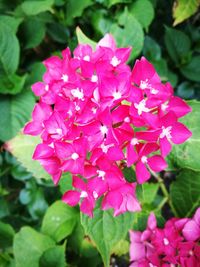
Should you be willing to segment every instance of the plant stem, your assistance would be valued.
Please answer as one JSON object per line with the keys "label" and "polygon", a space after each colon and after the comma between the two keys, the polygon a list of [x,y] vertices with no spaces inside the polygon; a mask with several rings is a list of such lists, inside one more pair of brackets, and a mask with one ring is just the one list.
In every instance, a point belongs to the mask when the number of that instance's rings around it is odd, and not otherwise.
{"label": "plant stem", "polygon": [[179,217],[175,208],[174,207],[174,206],[170,198],[170,196],[167,190],[167,188],[166,188],[162,178],[156,173],[152,171],[152,174],[158,182],[164,196],[165,196],[170,207],[175,216],[175,217]]}

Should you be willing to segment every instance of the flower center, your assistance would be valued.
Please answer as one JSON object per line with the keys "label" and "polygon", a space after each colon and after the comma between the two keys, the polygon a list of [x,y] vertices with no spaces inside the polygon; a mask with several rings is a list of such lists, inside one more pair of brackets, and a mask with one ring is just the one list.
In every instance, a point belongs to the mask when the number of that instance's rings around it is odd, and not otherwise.
{"label": "flower center", "polygon": [[93,191],[93,196],[96,200],[98,197],[98,195],[96,191]]}
{"label": "flower center", "polygon": [[166,238],[164,238],[163,241],[164,245],[167,245],[165,246],[169,245],[169,240]]}
{"label": "flower center", "polygon": [[48,91],[49,89],[49,85],[47,85],[49,84],[45,85],[45,91]]}
{"label": "flower center", "polygon": [[113,58],[112,56],[111,62],[110,62],[113,67],[114,67],[118,66],[121,62],[121,60],[119,60],[115,55]]}
{"label": "flower center", "polygon": [[102,134],[103,135],[107,134],[108,130],[107,126],[103,125],[104,126],[100,126],[100,130]]}
{"label": "flower center", "polygon": [[141,163],[145,163],[144,164],[148,162],[147,157],[146,156],[142,156],[141,161],[143,162]]}
{"label": "flower center", "polygon": [[169,139],[171,139],[172,138],[171,133],[172,126],[168,126],[166,129],[163,125],[162,127],[162,133],[160,134],[160,138],[164,138],[165,136]]}
{"label": "flower center", "polygon": [[79,157],[79,155],[78,154],[74,152],[71,156],[71,157],[73,160],[77,160]]}
{"label": "flower center", "polygon": [[68,82],[69,77],[68,76],[67,74],[63,74],[61,78],[64,82]]}
{"label": "flower center", "polygon": [[88,197],[88,193],[85,191],[81,191],[80,199],[81,198],[83,198]]}
{"label": "flower center", "polygon": [[84,96],[83,91],[82,89],[76,88],[77,89],[73,89],[72,88],[71,93],[74,97],[82,100],[83,101],[84,100]]}
{"label": "flower center", "polygon": [[62,134],[62,129],[61,128],[57,128],[56,131],[57,134],[60,135]]}
{"label": "flower center", "polygon": [[147,88],[148,88],[149,83],[148,85],[148,79],[144,80],[146,81],[141,80],[140,83],[139,87],[143,90]]}
{"label": "flower center", "polygon": [[97,75],[92,75],[91,80],[93,82],[97,82],[98,80],[98,79]]}
{"label": "flower center", "polygon": [[105,179],[105,175],[106,173],[105,172],[101,170],[97,170],[98,176],[100,179],[101,177],[103,181]]}
{"label": "flower center", "polygon": [[85,55],[83,58],[83,60],[88,61],[89,63],[90,59],[90,56],[89,55]]}
{"label": "flower center", "polygon": [[135,107],[138,111],[138,115],[141,115],[143,111],[144,112],[149,112],[150,111],[146,106],[146,102],[144,98],[143,100],[138,103],[140,104],[135,103],[134,105]]}
{"label": "flower center", "polygon": [[121,94],[120,92],[116,92],[116,90],[113,94],[114,100],[116,100],[120,99],[122,95]]}
{"label": "flower center", "polygon": [[[139,144],[138,139],[136,138],[132,138],[131,141],[131,145],[134,145]],[[144,157],[144,156],[143,155],[143,157]]]}

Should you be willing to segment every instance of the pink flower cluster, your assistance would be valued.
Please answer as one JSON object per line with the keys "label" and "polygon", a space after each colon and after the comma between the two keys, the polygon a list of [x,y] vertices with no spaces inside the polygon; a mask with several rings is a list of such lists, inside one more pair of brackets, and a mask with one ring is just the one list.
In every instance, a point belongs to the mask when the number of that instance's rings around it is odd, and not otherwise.
{"label": "pink flower cluster", "polygon": [[33,158],[41,163],[44,168],[52,177],[55,184],[57,184],[63,172],[71,172],[73,176],[73,185],[74,189],[64,193],[63,200],[71,206],[77,205],[80,201],[80,210],[92,217],[96,200],[103,196],[102,209],[114,208],[114,216],[127,211],[140,211],[140,206],[135,196],[136,183],[128,183],[122,174],[121,165],[129,167],[134,164],[138,183],[143,183],[149,179],[152,171],[157,172],[164,170],[168,164],[164,159],[170,151],[172,143],[179,144],[190,138],[191,132],[177,120],[192,110],[182,99],[173,95],[173,89],[169,83],[163,84],[153,66],[143,57],[136,61],[132,71],[126,63],[131,52],[131,48],[117,48],[113,37],[108,34],[97,44],[95,52],[89,45],[79,45],[74,51],[72,56],[68,47],[62,53],[62,58],[54,56],[44,61],[47,70],[43,77],[43,82],[37,82],[32,87],[32,91],[40,98],[32,113],[32,121],[25,126],[23,133],[33,135],[40,135],[43,142],[36,147]]}
{"label": "pink flower cluster", "polygon": [[200,267],[200,247],[199,243],[200,239],[200,208],[198,208],[195,214],[192,219],[186,218],[181,219],[173,218],[167,221],[165,225],[164,229],[158,229],[155,216],[152,212],[148,219],[147,225],[147,229],[143,232],[135,231],[130,230],[130,238],[131,242],[130,251],[130,257],[131,263],[130,267],[179,267],[177,266],[186,267]]}

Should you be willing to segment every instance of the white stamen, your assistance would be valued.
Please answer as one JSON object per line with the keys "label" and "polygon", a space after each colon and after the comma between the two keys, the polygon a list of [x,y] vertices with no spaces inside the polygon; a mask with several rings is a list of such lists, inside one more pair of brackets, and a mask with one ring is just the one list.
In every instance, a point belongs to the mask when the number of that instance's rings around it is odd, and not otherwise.
{"label": "white stamen", "polygon": [[106,173],[105,172],[101,170],[97,170],[98,176],[98,177],[102,178],[103,181],[105,178]]}
{"label": "white stamen", "polygon": [[117,100],[121,98],[122,96],[120,92],[116,92],[116,90],[113,94],[114,100]]}
{"label": "white stamen", "polygon": [[169,240],[166,238],[164,238],[163,241],[164,245],[167,245],[165,246],[169,245]]}
{"label": "white stamen", "polygon": [[195,253],[191,250],[188,252],[190,256],[193,256],[194,254]]}
{"label": "white stamen", "polygon": [[71,156],[71,157],[73,160],[77,160],[79,157],[79,156],[75,151]]}
{"label": "white stamen", "polygon": [[145,163],[144,164],[148,162],[147,157],[146,156],[142,156],[141,161],[143,162],[141,163]]}
{"label": "white stamen", "polygon": [[158,266],[151,264],[153,263],[149,263],[149,267],[156,267]]}
{"label": "white stamen", "polygon": [[82,100],[83,101],[84,101],[84,97],[83,90],[78,88],[74,89],[73,90],[72,88],[71,93],[74,97]]}
{"label": "white stamen", "polygon": [[97,82],[98,80],[98,79],[97,75],[92,75],[91,80],[93,82]]}
{"label": "white stamen", "polygon": [[69,114],[70,118],[73,114],[71,110],[70,110],[66,113]]}
{"label": "white stamen", "polygon": [[89,55],[85,55],[83,58],[83,60],[88,61],[89,63],[90,59],[90,56]]}
{"label": "white stamen", "polygon": [[140,104],[135,103],[134,105],[135,107],[138,111],[138,115],[141,115],[143,111],[144,112],[149,112],[150,111],[146,106],[146,102],[144,98],[143,100],[138,103]]}
{"label": "white stamen", "polygon": [[105,153],[106,154],[107,153],[109,148],[114,146],[114,144],[104,145],[104,143],[102,143],[101,146],[100,146],[104,154]]}
{"label": "white stamen", "polygon": [[166,110],[168,107],[169,106],[165,103],[163,104],[161,104],[161,109],[162,111],[166,111]]}
{"label": "white stamen", "polygon": [[139,144],[138,139],[136,138],[132,138],[131,141],[131,145],[134,145]]}
{"label": "white stamen", "polygon": [[48,91],[49,89],[49,85],[47,83],[45,86],[45,91]]}
{"label": "white stamen", "polygon": [[98,197],[98,195],[96,191],[93,191],[93,196],[96,200]]}
{"label": "white stamen", "polygon": [[110,62],[113,67],[114,67],[118,66],[121,62],[121,60],[119,60],[115,55],[113,58],[112,56],[111,62]]}
{"label": "white stamen", "polygon": [[67,74],[63,74],[61,78],[64,82],[68,82],[69,77],[68,76]]}
{"label": "white stamen", "polygon": [[56,131],[57,134],[61,135],[62,133],[62,129],[61,128],[57,128]]}
{"label": "white stamen", "polygon": [[48,146],[52,148],[54,148],[54,143],[53,142],[48,145]]}
{"label": "white stamen", "polygon": [[153,88],[152,88],[150,92],[155,95],[155,93],[156,95],[159,91]]}
{"label": "white stamen", "polygon": [[84,198],[89,196],[88,195],[86,191],[82,191],[80,197],[80,198]]}
{"label": "white stamen", "polygon": [[91,110],[93,114],[96,114],[97,110],[97,108],[93,107]]}
{"label": "white stamen", "polygon": [[76,105],[75,108],[76,111],[79,111],[80,110],[80,106]]}
{"label": "white stamen", "polygon": [[129,123],[130,123],[130,118],[129,117],[125,117],[124,122]]}
{"label": "white stamen", "polygon": [[166,129],[163,125],[162,127],[162,133],[160,134],[160,138],[164,138],[165,136],[169,139],[171,139],[172,138],[171,133],[172,126],[168,126]]}
{"label": "white stamen", "polygon": [[103,125],[104,126],[100,126],[100,130],[102,134],[103,135],[107,134],[108,130],[107,126]]}
{"label": "white stamen", "polygon": [[146,81],[141,80],[140,83],[139,87],[143,90],[147,88],[148,88],[149,83],[148,85],[148,79],[144,80]]}

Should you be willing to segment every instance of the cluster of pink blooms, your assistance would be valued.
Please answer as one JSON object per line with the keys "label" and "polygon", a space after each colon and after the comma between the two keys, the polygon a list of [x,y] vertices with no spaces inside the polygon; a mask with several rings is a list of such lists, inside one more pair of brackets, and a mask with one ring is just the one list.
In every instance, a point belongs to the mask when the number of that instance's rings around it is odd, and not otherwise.
{"label": "cluster of pink blooms", "polygon": [[198,208],[195,214],[192,219],[186,218],[181,219],[173,218],[167,221],[165,225],[164,229],[157,228],[157,224],[156,219],[153,213],[151,213],[148,219],[147,225],[147,229],[143,232],[135,231],[130,231],[131,246],[130,247],[130,257],[131,263],[130,267],[179,267],[177,266],[186,267],[200,267],[200,261],[200,208]]}
{"label": "cluster of pink blooms", "polygon": [[122,165],[129,167],[135,164],[137,183],[143,183],[149,179],[152,171],[157,172],[164,170],[167,166],[165,159],[172,147],[172,143],[177,144],[182,143],[190,137],[191,133],[178,119],[192,110],[182,99],[173,95],[173,89],[169,83],[163,84],[153,66],[143,57],[136,62],[132,70],[126,63],[131,52],[131,48],[117,48],[112,36],[108,34],[97,44],[95,52],[89,45],[80,44],[74,51],[72,56],[68,47],[62,53],[62,58],[54,56],[44,61],[46,72],[43,77],[43,82],[37,82],[32,87],[33,92],[39,97],[39,101],[35,106],[32,115],[32,121],[25,126],[24,133],[32,135],[40,135],[42,142],[36,147],[33,158],[39,161],[44,168],[52,177],[55,184],[57,184],[63,172],[72,172],[73,185],[74,189],[64,193],[63,200],[71,206],[77,205],[80,201],[80,208],[82,212],[92,216],[96,200],[103,196],[102,210],[113,208],[115,216],[126,211],[140,211],[140,205],[135,196],[136,183],[128,183],[122,174]]}

